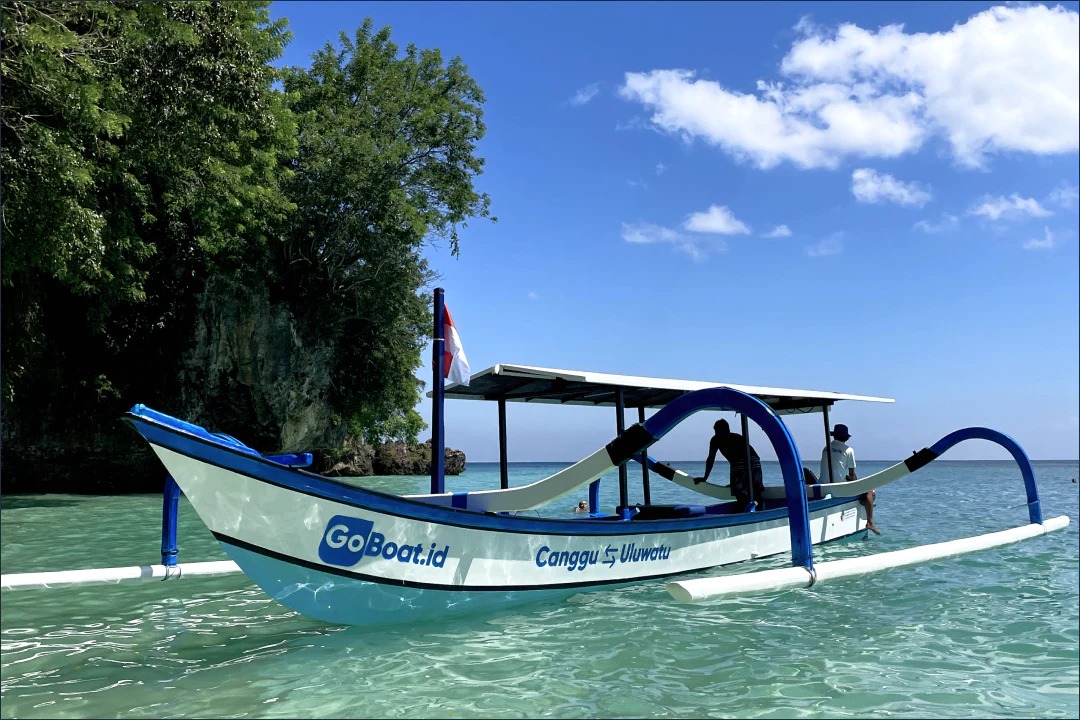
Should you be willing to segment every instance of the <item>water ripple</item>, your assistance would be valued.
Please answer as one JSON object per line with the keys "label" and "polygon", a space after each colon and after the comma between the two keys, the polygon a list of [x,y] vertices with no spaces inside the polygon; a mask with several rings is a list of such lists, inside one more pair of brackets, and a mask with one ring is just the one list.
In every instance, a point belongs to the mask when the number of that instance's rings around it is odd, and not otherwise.
{"label": "water ripple", "polygon": [[[801,589],[688,605],[672,604],[661,581],[509,609],[488,615],[422,622],[375,630],[325,625],[304,619],[272,601],[239,576],[161,583],[4,593],[0,633],[0,716],[15,718],[80,717],[388,717],[591,718],[595,717],[912,718],[1026,717],[1067,718],[1080,716],[1080,592],[1076,486],[1054,486],[1052,472],[1075,478],[1076,465],[1038,465],[1047,515],[1071,512],[1075,522],[1064,532],[987,552]],[[33,557],[64,564],[84,532],[107,539],[104,564],[118,564],[155,546],[157,528],[126,533],[115,530],[160,512],[160,497],[73,498],[68,506],[3,508],[4,572],[30,569]],[[879,492],[878,519],[887,534],[869,541],[823,548],[818,559],[838,559],[905,547],[913,533],[931,543],[962,534],[922,511],[915,501],[924,488],[917,483]],[[941,506],[974,519],[961,533],[997,530],[1016,522],[995,511],[986,494],[969,491],[986,481],[958,464],[957,475],[927,480],[945,488]],[[213,538],[200,536],[198,519],[186,508],[181,523],[202,560],[220,558]],[[80,533],[45,541],[30,531],[42,521]],[[787,559],[774,557],[754,568],[783,567]],[[1012,482],[989,463],[990,481]],[[82,523],[63,524],[68,512]]]}

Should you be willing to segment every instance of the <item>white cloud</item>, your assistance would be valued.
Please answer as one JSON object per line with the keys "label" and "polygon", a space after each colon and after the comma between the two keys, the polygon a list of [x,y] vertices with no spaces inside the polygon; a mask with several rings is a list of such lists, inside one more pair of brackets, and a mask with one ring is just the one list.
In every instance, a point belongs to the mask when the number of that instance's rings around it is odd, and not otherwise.
{"label": "white cloud", "polygon": [[533,291],[529,291],[528,294],[528,299],[534,301],[539,300],[540,296],[537,292]]}
{"label": "white cloud", "polygon": [[1053,190],[1047,200],[1048,203],[1064,208],[1070,208],[1075,207],[1080,199],[1080,189],[1076,186],[1064,183]]}
{"label": "white cloud", "polygon": [[770,232],[763,236],[769,238],[788,237],[792,236],[792,232],[786,224],[782,224],[775,227],[771,232]]}
{"label": "white cloud", "polygon": [[841,254],[843,251],[843,242],[842,244],[843,233],[834,233],[827,238],[812,246],[806,247],[806,254],[811,257],[818,257]]}
{"label": "white cloud", "polygon": [[1065,7],[992,7],[941,33],[908,33],[898,24],[871,31],[846,23],[830,33],[802,20],[796,28],[802,35],[780,64],[784,81],[760,82],[756,93],[743,93],[727,89],[688,70],[663,69],[627,74],[619,95],[648,108],[654,128],[691,140],[698,138],[765,169],[787,161],[802,167],[834,167],[846,157],[892,158],[919,149],[929,135],[944,136],[958,162],[971,166],[982,165],[986,153],[1014,151],[1044,154],[1075,152],[1080,146],[1076,130],[1080,119],[1080,14]]}
{"label": "white cloud", "polygon": [[655,171],[657,175],[662,175],[666,170],[666,166],[662,162],[658,162],[655,167]]}
{"label": "white cloud", "polygon": [[879,173],[869,168],[862,168],[852,171],[852,191],[858,202],[869,203],[892,202],[902,205],[912,205],[921,207],[929,201],[931,197],[930,193],[920,188],[917,184],[901,182],[888,174]]}
{"label": "white cloud", "polygon": [[710,252],[724,252],[728,248],[722,240],[713,239],[703,242],[700,237],[689,236],[669,228],[649,223],[636,223],[632,224],[622,223],[622,237],[624,241],[635,244],[649,244],[664,243],[671,244],[675,249],[688,255],[696,261],[702,260]]}
{"label": "white cloud", "polygon": [[959,221],[958,217],[948,213],[944,213],[940,222],[934,223],[924,220],[916,222],[913,227],[928,234],[934,234],[953,229],[958,225]]}
{"label": "white cloud", "polygon": [[660,242],[674,242],[680,236],[677,231],[650,223],[638,223],[632,224],[622,223],[622,237],[627,242],[637,244],[648,244]]}
{"label": "white cloud", "polygon": [[626,181],[629,187],[634,188],[649,189],[649,185],[646,181],[639,179],[627,179]]}
{"label": "white cloud", "polygon": [[692,213],[683,224],[684,229],[698,233],[729,234],[748,234],[750,230],[745,224],[737,219],[726,206],[711,205],[707,211]]}
{"label": "white cloud", "polygon": [[1044,227],[1044,239],[1030,239],[1023,244],[1022,248],[1026,250],[1032,250],[1049,249],[1055,247],[1055,239],[1048,227]]}
{"label": "white cloud", "polygon": [[656,70],[646,73],[628,73],[620,96],[650,106],[653,126],[689,140],[699,137],[741,159],[745,158],[762,168],[770,168],[786,160],[803,167],[834,167],[846,155],[894,157],[916,148],[922,143],[923,131],[911,117],[921,103],[914,93],[899,97],[868,98],[863,103],[851,97],[848,90],[838,85],[822,85],[789,91],[759,83],[763,99],[751,94],[729,92],[713,81],[695,79],[693,72],[684,70]]}
{"label": "white cloud", "polygon": [[570,105],[577,107],[582,106],[590,102],[599,92],[599,83],[594,83],[579,89],[569,101]]}
{"label": "white cloud", "polygon": [[1038,217],[1047,217],[1053,214],[1041,206],[1039,202],[1032,198],[1023,198],[1015,193],[1008,198],[1001,196],[994,198],[986,198],[982,204],[971,210],[970,214],[982,216],[990,220],[995,221],[1003,218],[1007,219],[1018,218],[1025,216]]}

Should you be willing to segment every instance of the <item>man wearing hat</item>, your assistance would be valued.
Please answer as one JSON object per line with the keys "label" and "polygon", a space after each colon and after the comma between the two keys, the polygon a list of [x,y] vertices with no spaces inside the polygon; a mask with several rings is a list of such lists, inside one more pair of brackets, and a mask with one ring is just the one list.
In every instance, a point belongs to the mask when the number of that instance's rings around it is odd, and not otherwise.
{"label": "man wearing hat", "polygon": [[[838,482],[853,481],[857,479],[855,458],[853,449],[845,443],[851,438],[847,425],[837,423],[831,433],[833,440],[822,450],[820,482]],[[867,528],[876,534],[880,534],[873,520],[873,511],[875,496],[874,489],[860,497],[860,501],[866,510],[867,518]],[[830,477],[830,464],[832,472]]]}

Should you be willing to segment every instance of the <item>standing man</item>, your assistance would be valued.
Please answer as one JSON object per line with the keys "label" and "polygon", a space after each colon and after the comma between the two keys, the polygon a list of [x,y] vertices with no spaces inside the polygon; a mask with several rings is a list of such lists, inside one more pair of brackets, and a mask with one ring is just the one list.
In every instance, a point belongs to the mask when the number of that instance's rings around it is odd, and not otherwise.
{"label": "standing man", "polygon": [[[695,483],[705,482],[711,473],[718,450],[731,466],[729,478],[731,490],[736,500],[740,512],[747,511],[751,498],[751,482],[753,486],[753,496],[757,503],[757,509],[763,510],[765,506],[763,496],[764,491],[762,470],[759,457],[753,447],[748,445],[743,435],[731,432],[729,424],[726,420],[719,420],[714,425],[714,435],[710,441],[709,454],[706,461],[705,475],[694,479]],[[746,452],[748,446],[750,455],[750,467],[748,471]]]}
{"label": "standing man", "polygon": [[[831,434],[833,438],[829,444],[822,451],[820,474],[820,482],[842,482],[853,481],[857,479],[855,458],[853,449],[845,443],[851,438],[846,424],[836,424]],[[867,528],[880,535],[880,533],[873,520],[873,510],[875,498],[875,491],[871,490],[860,497],[860,502],[866,510],[867,518]],[[830,478],[830,462],[832,469],[832,474]]]}

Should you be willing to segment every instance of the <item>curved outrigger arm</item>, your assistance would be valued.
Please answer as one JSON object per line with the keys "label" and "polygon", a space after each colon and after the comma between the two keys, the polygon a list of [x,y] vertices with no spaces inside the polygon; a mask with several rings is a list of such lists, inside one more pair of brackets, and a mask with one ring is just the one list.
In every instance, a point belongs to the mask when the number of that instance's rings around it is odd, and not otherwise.
{"label": "curved outrigger arm", "polygon": [[[733,410],[756,422],[770,440],[780,465],[784,481],[783,494],[787,505],[793,567],[807,571],[812,584],[814,572],[806,486],[803,480],[803,466],[797,447],[786,426],[768,405],[750,395],[728,387],[715,387],[688,393],[671,402],[645,421],[631,426],[604,447],[576,464],[545,479],[522,487],[466,493],[446,493],[410,496],[414,499],[435,504],[481,511],[500,512],[529,509],[560,497],[640,455],[690,415],[703,410]],[[1017,443],[1006,435],[986,428],[969,428],[949,434],[930,447],[917,452],[901,463],[862,480],[828,485],[826,490],[819,484],[811,487],[813,496],[824,492],[838,496],[858,495],[917,470],[963,440],[980,438],[997,442],[1010,452],[1021,468],[1027,492],[1029,514],[1032,524],[1042,524],[1041,509],[1030,461]],[[710,486],[708,494],[722,492],[722,486]]]}
{"label": "curved outrigger arm", "polygon": [[[857,480],[832,483],[809,483],[804,487],[808,500],[819,500],[828,496],[837,497],[853,497],[863,494],[909,474],[923,465],[918,465],[913,468],[908,464],[924,450],[901,462],[873,474]],[[694,478],[681,470],[656,460],[650,456],[647,459],[649,471],[684,488],[715,499],[729,500],[734,498],[729,486],[708,482],[695,483]],[[786,495],[784,486],[764,486],[763,498],[771,500],[783,499]]]}
{"label": "curved outrigger arm", "polygon": [[670,402],[645,421],[631,426],[604,447],[575,464],[540,481],[514,488],[468,492],[409,495],[409,499],[450,507],[491,512],[505,512],[531,509],[567,494],[582,485],[587,484],[641,454],[689,416],[703,410],[735,410],[759,425],[772,443],[783,472],[792,538],[793,563],[812,565],[809,517],[802,477],[802,463],[796,446],[786,426],[768,405],[751,395],[728,387],[715,387],[690,392]]}
{"label": "curved outrigger arm", "polygon": [[[661,462],[650,456],[646,456],[647,466],[650,472],[660,476],[684,488],[718,500],[733,500],[734,496],[729,486],[717,484],[706,481],[695,483],[694,478],[686,473],[665,463]],[[765,487],[765,498],[783,497],[783,487]],[[633,458],[639,462],[640,458]],[[774,493],[779,490],[779,494]]]}
{"label": "curved outrigger arm", "polygon": [[916,546],[902,550],[801,566],[793,560],[794,567],[709,578],[699,578],[670,582],[667,587],[669,594],[682,603],[746,592],[811,586],[823,580],[850,576],[972,552],[1032,538],[1067,527],[1071,519],[1064,515],[1044,520],[1032,466],[1027,454],[1016,441],[1003,433],[985,427],[969,427],[949,434],[930,447],[916,452],[902,462],[860,480],[838,483],[809,485],[806,491],[817,498],[823,493],[839,497],[849,497],[861,494],[911,473],[931,462],[960,442],[971,439],[985,439],[996,443],[1008,450],[1020,469],[1024,479],[1030,523],[1026,525],[992,533],[934,544]]}
{"label": "curved outrigger arm", "polygon": [[[1001,432],[982,427],[970,427],[949,434],[930,447],[915,452],[904,460],[880,471],[856,480],[831,483],[814,483],[806,485],[805,492],[809,500],[820,500],[827,496],[838,497],[855,497],[906,476],[930,463],[956,444],[969,439],[983,439],[995,442],[1008,450],[1021,470],[1025,485],[1030,522],[1042,523],[1041,507],[1031,463],[1024,450],[1015,440]],[[678,469],[647,456],[648,467],[650,471],[682,487],[713,498],[723,500],[734,499],[729,486],[706,482],[695,483],[693,477]],[[765,486],[763,498],[775,500],[785,498],[785,488],[780,486]]]}
{"label": "curved outrigger arm", "polygon": [[1043,522],[1041,506],[1030,460],[1023,449],[1015,440],[1001,432],[982,427],[969,427],[949,434],[930,447],[919,450],[903,461],[876,473],[854,481],[808,485],[806,491],[809,499],[819,499],[827,495],[838,497],[851,497],[860,495],[914,472],[928,464],[962,441],[972,439],[982,439],[994,442],[1008,450],[1020,469],[1025,485],[1030,522],[1039,524]]}

